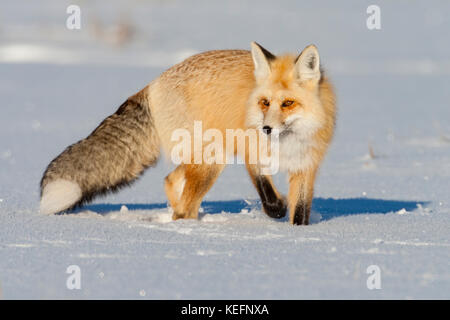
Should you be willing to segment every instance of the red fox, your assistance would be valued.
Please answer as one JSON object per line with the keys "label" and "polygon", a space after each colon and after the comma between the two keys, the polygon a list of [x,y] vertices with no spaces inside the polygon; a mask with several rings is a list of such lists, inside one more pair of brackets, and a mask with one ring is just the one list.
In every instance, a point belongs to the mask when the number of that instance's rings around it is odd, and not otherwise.
{"label": "red fox", "polygon": [[[298,57],[291,54],[276,56],[253,41],[250,50],[220,50],[201,53],[193,56],[167,70],[143,89],[126,100],[115,113],[108,117],[86,138],[68,147],[48,165],[41,181],[41,197],[40,212],[47,214],[54,214],[80,206],[99,195],[114,191],[138,178],[145,169],[156,164],[162,150],[169,155],[174,145],[171,135],[173,131],[182,127],[191,131],[194,121],[201,121],[204,130],[213,128],[224,132],[228,129],[255,129],[270,136],[276,129],[279,134],[279,167],[289,173],[289,191],[287,199],[276,190],[270,175],[263,174],[259,165],[246,161],[246,167],[252,182],[261,198],[263,211],[272,218],[283,218],[289,209],[291,224],[308,225],[316,173],[332,138],[335,125],[335,97],[332,86],[321,69],[318,49],[313,45],[307,46]],[[182,163],[165,178],[165,189],[169,203],[173,210],[173,219],[188,218],[197,218],[202,199],[214,183],[226,165],[219,163],[188,164]]]}

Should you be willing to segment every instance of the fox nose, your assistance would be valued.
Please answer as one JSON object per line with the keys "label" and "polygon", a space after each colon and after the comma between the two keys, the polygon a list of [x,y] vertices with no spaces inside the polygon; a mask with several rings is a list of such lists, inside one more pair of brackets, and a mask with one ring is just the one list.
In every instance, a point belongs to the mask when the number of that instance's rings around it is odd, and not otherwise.
{"label": "fox nose", "polygon": [[271,134],[272,129],[271,127],[266,125],[266,126],[263,127],[263,132],[267,134],[267,135]]}

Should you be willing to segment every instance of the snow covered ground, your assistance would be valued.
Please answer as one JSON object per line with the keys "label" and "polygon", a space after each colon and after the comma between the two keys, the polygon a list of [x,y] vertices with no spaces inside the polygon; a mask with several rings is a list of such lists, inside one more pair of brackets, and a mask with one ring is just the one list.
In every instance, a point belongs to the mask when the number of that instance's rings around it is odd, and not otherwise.
{"label": "snow covered ground", "polygon": [[[39,4],[22,1],[2,1],[0,13],[0,214],[0,296],[8,299],[25,298],[240,299],[362,298],[367,299],[388,298],[450,298],[450,203],[449,190],[450,168],[450,46],[447,39],[449,3],[436,1],[434,8],[423,2],[397,1],[393,3],[381,1],[382,30],[370,31],[365,27],[366,9],[371,2],[349,1],[344,4],[327,1],[310,3],[261,1],[233,1],[225,3],[206,1],[136,1],[128,8],[115,1],[80,2],[83,20],[81,31],[69,31],[65,27],[67,1],[43,1]],[[163,179],[173,167],[163,160],[131,187],[101,199],[70,215],[44,217],[38,213],[39,181],[47,164],[68,145],[86,136],[130,95],[144,86],[167,67],[192,53],[216,48],[246,48],[253,39],[275,52],[299,50],[311,42],[318,44],[324,66],[336,86],[339,110],[336,136],[318,177],[314,202],[313,225],[292,227],[286,220],[275,221],[262,214],[257,195],[242,165],[229,166],[205,199],[200,221],[171,221],[163,188]],[[106,34],[115,39],[114,24],[122,18],[132,26],[131,38],[119,47],[92,32],[91,24],[94,17],[101,19]],[[81,271],[81,290],[68,290],[66,268],[77,264]],[[372,265],[380,266],[381,289],[368,290],[366,269]],[[275,180],[281,191],[286,192],[285,175],[278,175]]]}

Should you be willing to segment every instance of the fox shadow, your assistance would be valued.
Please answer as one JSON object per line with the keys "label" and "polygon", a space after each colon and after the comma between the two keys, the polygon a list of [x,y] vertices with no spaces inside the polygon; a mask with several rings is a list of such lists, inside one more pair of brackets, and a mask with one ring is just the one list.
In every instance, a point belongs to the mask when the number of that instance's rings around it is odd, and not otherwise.
{"label": "fox shadow", "polygon": [[[326,221],[335,218],[345,216],[363,214],[384,214],[397,211],[404,209],[410,211],[417,209],[418,205],[426,206],[429,202],[417,201],[411,201],[391,200],[364,198],[332,199],[334,198],[314,198],[312,208],[312,210],[321,214],[321,221]],[[244,210],[261,209],[261,205],[260,201],[228,200],[230,201],[206,201],[202,202],[203,212],[207,214],[218,214],[224,212],[236,214]],[[124,204],[129,211],[138,210],[151,210],[164,209],[168,208],[167,203],[163,203],[141,204],[137,203],[123,204],[115,204],[101,203],[87,205],[71,212],[72,213],[88,210],[93,211],[99,214],[103,215],[113,211],[119,211]],[[287,219],[281,219],[282,222]]]}

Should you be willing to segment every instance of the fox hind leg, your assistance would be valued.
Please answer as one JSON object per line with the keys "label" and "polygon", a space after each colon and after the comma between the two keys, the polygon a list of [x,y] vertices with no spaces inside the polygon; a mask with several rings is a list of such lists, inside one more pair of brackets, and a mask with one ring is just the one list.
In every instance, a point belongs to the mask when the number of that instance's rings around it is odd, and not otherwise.
{"label": "fox hind leg", "polygon": [[164,183],[165,190],[167,198],[172,209],[178,208],[185,185],[186,181],[185,176],[185,165],[180,165],[165,178]]}
{"label": "fox hind leg", "polygon": [[172,218],[173,220],[182,219],[197,219],[199,207],[204,196],[210,189],[219,176],[225,166],[226,165],[212,164],[201,164],[199,165],[193,164],[181,165],[177,168],[165,178],[165,189],[170,204],[174,211]]}

